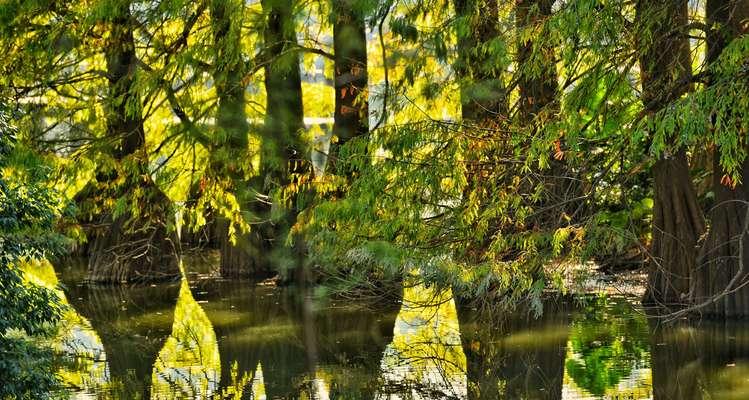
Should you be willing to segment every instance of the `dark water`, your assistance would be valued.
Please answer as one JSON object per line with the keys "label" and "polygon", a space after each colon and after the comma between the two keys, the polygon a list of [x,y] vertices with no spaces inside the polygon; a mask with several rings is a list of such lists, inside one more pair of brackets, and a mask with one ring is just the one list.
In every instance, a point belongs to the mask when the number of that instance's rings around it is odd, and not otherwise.
{"label": "dark water", "polygon": [[[526,312],[478,317],[476,312],[456,305],[451,294],[420,286],[404,288],[401,302],[388,304],[354,301],[316,301],[298,291],[209,278],[194,271],[206,272],[204,267],[187,267],[189,278],[180,283],[133,287],[91,287],[80,285],[81,268],[73,265],[56,268],[67,301],[72,307],[56,340],[60,349],[67,354],[59,373],[73,398],[139,399],[647,399],[749,399],[749,325],[734,323],[659,326],[644,315],[630,298],[598,297],[548,304],[542,318],[535,319]],[[46,280],[55,279],[50,270]]]}

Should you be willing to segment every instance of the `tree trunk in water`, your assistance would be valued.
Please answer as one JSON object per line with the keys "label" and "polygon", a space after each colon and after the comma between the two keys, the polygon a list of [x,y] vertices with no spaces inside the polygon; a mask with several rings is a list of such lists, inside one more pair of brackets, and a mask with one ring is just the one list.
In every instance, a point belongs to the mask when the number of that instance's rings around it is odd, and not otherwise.
{"label": "tree trunk in water", "polygon": [[[647,292],[643,301],[648,304],[677,305],[685,303],[689,288],[690,276],[695,266],[697,241],[704,230],[704,222],[690,175],[686,153],[682,148],[669,155],[670,148],[665,150],[654,166],[654,188],[655,192],[651,254]],[[637,5],[637,17],[640,28],[649,33],[648,38],[640,43],[640,63],[642,87],[642,99],[646,113],[653,114],[666,107],[688,91],[691,74],[691,62],[689,44],[685,29],[688,18],[687,0],[640,0]],[[669,138],[669,145],[675,145],[674,140]]]}
{"label": "tree trunk in water", "polygon": [[[325,169],[331,173],[335,173],[340,164],[336,162],[339,155],[339,148],[351,139],[368,133],[369,127],[369,121],[367,95],[368,80],[367,63],[367,47],[365,23],[365,11],[363,7],[357,5],[354,0],[333,0],[333,7],[334,83],[335,95],[335,108],[333,133]],[[350,175],[352,171],[347,166],[346,175]]]}
{"label": "tree trunk in water", "polygon": [[[126,281],[174,279],[179,276],[179,258],[180,246],[176,233],[167,229],[167,219],[173,215],[171,202],[152,180],[149,172],[140,98],[136,88],[135,76],[137,63],[129,1],[116,4],[115,16],[109,21],[111,29],[105,49],[105,54],[109,87],[109,103],[106,110],[107,126],[107,135],[120,145],[112,151],[114,158],[126,172],[124,177],[116,177],[116,173],[98,174],[97,178],[108,177],[111,184],[115,185],[113,198],[127,197],[127,209],[117,215],[110,209],[102,216],[100,225],[104,227],[96,232],[88,269],[88,279],[93,282],[106,283],[117,283]],[[115,183],[122,178],[125,183]],[[132,210],[139,210],[136,216]]]}
{"label": "tree trunk in water", "polygon": [[[701,304],[711,299],[708,305],[699,311],[703,314],[726,317],[743,317],[749,315],[749,287],[746,286],[749,278],[749,249],[743,248],[749,238],[747,230],[747,214],[749,210],[749,187],[744,183],[732,188],[721,183],[725,172],[719,163],[720,155],[716,154],[713,158],[713,191],[715,195],[715,205],[710,214],[710,229],[706,240],[701,248],[696,271],[694,275],[692,303]],[[707,21],[711,27],[707,36],[707,60],[710,65],[716,62],[718,57],[729,42],[747,31],[740,25],[749,15],[749,0],[709,0],[706,7]],[[742,183],[749,179],[749,160],[745,160],[741,167]]]}
{"label": "tree trunk in water", "polygon": [[[231,181],[231,186],[243,209],[252,211],[257,189],[253,190],[251,182],[244,179],[244,171],[247,167],[247,154],[249,127],[245,110],[245,86],[242,81],[244,68],[241,56],[241,30],[243,1],[232,1],[212,0],[210,8],[214,39],[216,49],[214,79],[218,100],[218,106],[216,122],[216,145],[219,150],[211,161],[211,169],[220,176],[227,176]],[[238,277],[261,278],[268,276],[261,256],[262,242],[259,232],[237,233],[236,243],[231,242],[229,236],[229,220],[218,218],[217,227],[220,255],[220,275],[227,278]]]}
{"label": "tree trunk in water", "polygon": [[[305,193],[299,178],[308,173],[311,166],[299,134],[304,128],[301,80],[294,19],[294,5],[292,0],[262,0],[261,4],[264,12],[267,16],[267,24],[264,31],[264,39],[268,58],[265,66],[266,116],[262,139],[260,176],[264,178],[263,192],[268,194],[278,209],[284,214],[280,217],[271,213],[271,206],[266,203],[258,203],[258,215],[263,219],[264,244],[276,252],[286,253],[285,242],[300,210],[305,207],[304,200]],[[291,271],[286,271],[282,264],[291,265],[295,276],[299,271],[300,238],[295,238],[295,251],[290,262],[279,263],[274,266],[283,277],[290,277]],[[288,186],[296,186],[295,191],[282,196],[282,189]],[[277,254],[275,258],[288,260],[288,254]]]}

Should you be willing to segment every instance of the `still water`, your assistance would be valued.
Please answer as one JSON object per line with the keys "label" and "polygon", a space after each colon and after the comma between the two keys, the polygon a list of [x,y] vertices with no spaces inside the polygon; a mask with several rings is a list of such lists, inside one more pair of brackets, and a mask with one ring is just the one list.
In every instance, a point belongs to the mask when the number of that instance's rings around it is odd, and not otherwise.
{"label": "still water", "polygon": [[49,285],[62,282],[64,299],[70,306],[55,342],[66,356],[60,362],[59,374],[67,387],[67,394],[78,399],[542,399],[749,399],[749,324],[727,323],[676,324],[665,327],[646,317],[633,298],[592,296],[546,304],[543,316],[537,319],[523,311],[508,315],[481,315],[456,303],[451,293],[420,285],[406,286],[398,302],[322,301],[289,288],[280,288],[217,279],[206,273],[205,263],[186,263],[186,279],[172,284],[125,287],[92,287],[81,284],[84,269],[74,263],[37,271],[37,279]]}

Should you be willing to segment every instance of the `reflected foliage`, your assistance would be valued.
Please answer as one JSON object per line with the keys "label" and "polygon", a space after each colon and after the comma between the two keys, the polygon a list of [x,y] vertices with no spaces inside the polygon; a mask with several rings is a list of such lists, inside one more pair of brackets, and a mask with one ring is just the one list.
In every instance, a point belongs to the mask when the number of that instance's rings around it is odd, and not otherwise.
{"label": "reflected foliage", "polygon": [[93,390],[98,390],[106,386],[109,380],[109,371],[106,356],[102,342],[98,335],[93,329],[90,322],[71,307],[63,291],[58,288],[59,283],[52,264],[45,260],[40,262],[26,263],[22,266],[27,280],[54,292],[64,306],[62,316],[55,333],[50,340],[64,361],[56,373],[65,389],[72,390],[80,389]]}
{"label": "reflected foliage", "polygon": [[[632,305],[624,299],[616,298],[597,297],[591,299],[578,314],[572,325],[569,344],[569,354],[566,364],[566,372],[577,387],[591,394],[598,396],[610,395],[620,389],[619,384],[627,381],[628,385],[642,386],[648,384],[650,363],[649,354],[650,344],[648,340],[647,321],[645,317],[632,309]],[[645,387],[642,393],[649,393],[649,389]]]}

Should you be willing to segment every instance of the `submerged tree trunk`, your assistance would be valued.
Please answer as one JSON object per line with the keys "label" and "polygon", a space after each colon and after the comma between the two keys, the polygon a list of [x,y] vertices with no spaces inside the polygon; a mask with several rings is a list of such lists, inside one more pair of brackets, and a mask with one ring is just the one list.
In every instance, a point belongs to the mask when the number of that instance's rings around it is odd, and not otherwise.
{"label": "submerged tree trunk", "polygon": [[[686,152],[682,149],[673,150],[667,147],[653,168],[655,197],[654,202],[652,240],[649,267],[648,289],[643,302],[651,304],[676,305],[685,303],[689,288],[690,275],[695,266],[697,241],[704,230],[704,221],[691,180]],[[691,61],[686,28],[688,16],[687,0],[639,0],[637,7],[637,17],[643,33],[639,51],[642,87],[642,99],[646,112],[651,114],[659,111],[688,91],[691,74]],[[673,147],[675,142],[672,137],[668,142]]]}
{"label": "submerged tree trunk", "polygon": [[334,72],[335,106],[333,136],[328,154],[326,170],[333,174],[340,164],[336,162],[339,155],[338,148],[354,138],[368,133],[369,125],[367,90],[368,83],[367,60],[367,47],[365,23],[365,8],[352,0],[333,0],[333,20]]}
{"label": "submerged tree trunk", "polygon": [[[710,214],[710,228],[707,238],[700,251],[697,268],[693,278],[692,304],[709,303],[699,312],[715,316],[736,317],[749,315],[749,257],[749,249],[743,248],[749,239],[747,215],[749,211],[749,189],[746,185],[746,179],[749,179],[749,160],[745,160],[741,167],[742,184],[731,187],[722,182],[725,172],[719,163],[720,155],[716,154],[713,158],[713,174],[712,185],[716,203]],[[706,7],[707,21],[711,28],[707,35],[707,61],[711,66],[715,63],[720,54],[729,42],[748,30],[740,24],[749,17],[749,0],[709,0]]]}
{"label": "submerged tree trunk", "polygon": [[109,99],[106,110],[107,135],[116,145],[112,153],[119,168],[112,172],[97,174],[97,178],[107,177],[113,198],[126,198],[125,210],[108,210],[101,218],[100,228],[95,234],[88,269],[88,279],[93,282],[114,283],[137,280],[148,280],[173,279],[179,276],[179,241],[175,232],[167,229],[167,219],[171,217],[173,209],[170,201],[152,180],[149,170],[140,99],[136,86],[135,76],[137,67],[132,19],[129,2],[120,2],[115,5],[114,15],[109,22],[111,29],[104,49],[109,83]]}

